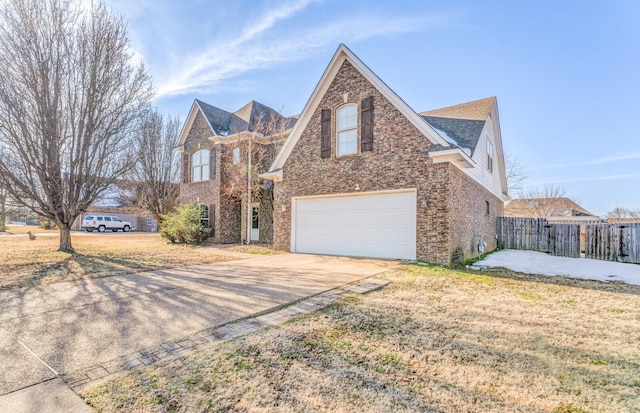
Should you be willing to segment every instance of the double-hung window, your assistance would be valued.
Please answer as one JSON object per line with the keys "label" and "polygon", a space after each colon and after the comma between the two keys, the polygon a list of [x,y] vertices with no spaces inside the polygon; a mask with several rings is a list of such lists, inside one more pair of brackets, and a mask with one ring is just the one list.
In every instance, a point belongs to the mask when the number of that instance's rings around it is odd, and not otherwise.
{"label": "double-hung window", "polygon": [[337,110],[336,117],[337,118],[336,125],[337,150],[336,155],[339,156],[349,155],[357,153],[358,134],[357,113],[357,104],[348,104],[341,107]]}
{"label": "double-hung window", "polygon": [[209,157],[210,155],[209,150],[204,149],[196,152],[192,155],[192,182],[204,181],[209,179]]}
{"label": "double-hung window", "polygon": [[486,144],[487,152],[487,169],[491,172],[493,172],[493,145],[489,138],[487,138],[487,146]]}

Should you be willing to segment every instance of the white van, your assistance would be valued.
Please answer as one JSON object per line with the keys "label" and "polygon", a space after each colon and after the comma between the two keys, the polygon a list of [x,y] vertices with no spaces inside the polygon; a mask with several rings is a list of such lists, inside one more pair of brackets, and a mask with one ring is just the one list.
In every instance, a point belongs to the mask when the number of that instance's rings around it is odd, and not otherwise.
{"label": "white van", "polygon": [[81,229],[91,232],[95,230],[101,233],[111,229],[114,233],[121,229],[124,232],[129,232],[132,228],[131,222],[123,221],[115,216],[99,215],[86,215],[82,222]]}

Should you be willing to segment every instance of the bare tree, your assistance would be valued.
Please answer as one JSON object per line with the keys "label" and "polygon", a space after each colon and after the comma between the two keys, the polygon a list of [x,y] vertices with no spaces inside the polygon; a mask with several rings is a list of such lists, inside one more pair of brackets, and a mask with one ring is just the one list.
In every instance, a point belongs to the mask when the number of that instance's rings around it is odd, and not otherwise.
{"label": "bare tree", "polygon": [[532,216],[541,217],[562,215],[567,211],[563,203],[557,201],[558,199],[567,198],[574,202],[578,201],[568,196],[566,188],[553,184],[545,184],[538,187],[531,187],[521,193],[521,197],[530,200],[528,208]]}
{"label": "bare tree", "polygon": [[622,207],[617,207],[611,210],[606,213],[606,219],[613,218],[640,218],[640,209],[633,210],[633,209]]}
{"label": "bare tree", "polygon": [[148,210],[159,224],[162,216],[170,212],[177,206],[179,199],[179,159],[175,151],[180,131],[180,121],[177,117],[169,118],[154,110],[150,110],[144,116],[140,125],[140,130],[137,136],[138,160],[134,169],[135,187],[135,195],[138,206]]}
{"label": "bare tree", "polygon": [[521,192],[523,189],[523,183],[528,177],[527,171],[516,156],[506,151],[504,155],[505,163],[505,169],[507,185],[509,195],[514,195]]}
{"label": "bare tree", "polygon": [[7,212],[6,208],[7,204],[7,191],[5,187],[1,185],[0,186],[0,232],[5,232],[6,230],[6,224]]}
{"label": "bare tree", "polygon": [[89,207],[105,189],[131,169],[134,163],[133,132],[140,113],[147,105],[152,92],[150,78],[144,66],[133,64],[126,26],[121,17],[115,15],[99,0],[84,8],[79,0],[5,0],[0,7],[0,154],[0,180],[13,200],[55,223],[60,229],[59,251],[73,251],[69,229],[78,215]]}

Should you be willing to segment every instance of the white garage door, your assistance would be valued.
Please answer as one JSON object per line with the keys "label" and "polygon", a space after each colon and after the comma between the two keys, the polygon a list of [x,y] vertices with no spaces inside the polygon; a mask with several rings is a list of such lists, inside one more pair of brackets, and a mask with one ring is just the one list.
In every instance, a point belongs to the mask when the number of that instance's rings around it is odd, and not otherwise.
{"label": "white garage door", "polygon": [[292,250],[296,252],[368,257],[407,259],[415,260],[416,256],[416,194],[414,190],[404,192],[382,193],[367,193],[355,195],[314,198],[294,198],[294,224],[292,228]]}

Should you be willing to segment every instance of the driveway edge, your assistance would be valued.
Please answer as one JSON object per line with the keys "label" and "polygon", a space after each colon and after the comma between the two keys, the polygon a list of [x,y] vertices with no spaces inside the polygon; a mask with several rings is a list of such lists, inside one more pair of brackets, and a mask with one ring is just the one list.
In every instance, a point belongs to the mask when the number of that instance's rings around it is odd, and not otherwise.
{"label": "driveway edge", "polygon": [[170,360],[184,356],[205,345],[221,343],[259,330],[266,327],[282,324],[295,317],[311,313],[321,309],[350,294],[365,294],[385,287],[390,281],[373,278],[380,273],[278,306],[223,324],[205,329],[186,337],[166,342],[150,348],[139,350],[132,354],[82,369],[72,373],[59,376],[76,394],[86,389],[126,372],[142,368],[164,360]]}

